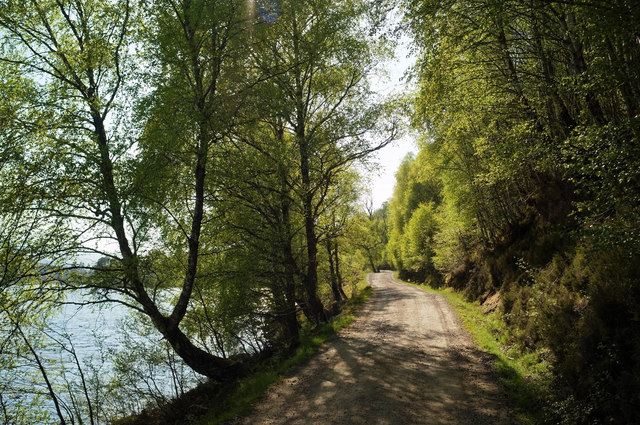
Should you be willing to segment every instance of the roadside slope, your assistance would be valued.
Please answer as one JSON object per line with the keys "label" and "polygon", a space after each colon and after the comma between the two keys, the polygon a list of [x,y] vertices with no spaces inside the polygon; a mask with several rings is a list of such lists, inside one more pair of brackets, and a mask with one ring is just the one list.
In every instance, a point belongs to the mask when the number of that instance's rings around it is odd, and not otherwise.
{"label": "roadside slope", "polygon": [[271,390],[247,415],[232,422],[238,424],[284,424],[291,425],[324,424],[507,424],[512,422],[507,412],[504,399],[491,369],[487,355],[474,348],[471,338],[460,326],[444,297],[396,282],[391,272],[368,275],[375,293],[354,324],[344,330],[324,347],[313,359]]}

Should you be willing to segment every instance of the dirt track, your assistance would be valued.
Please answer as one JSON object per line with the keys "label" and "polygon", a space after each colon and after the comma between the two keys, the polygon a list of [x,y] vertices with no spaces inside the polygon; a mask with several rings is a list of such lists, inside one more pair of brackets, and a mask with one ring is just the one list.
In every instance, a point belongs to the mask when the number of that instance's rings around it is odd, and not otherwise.
{"label": "dirt track", "polygon": [[288,425],[337,424],[512,424],[495,378],[490,371],[488,355],[475,349],[469,336],[459,325],[455,315],[444,298],[397,282],[389,272],[369,275],[369,281],[374,289],[374,294],[359,316],[357,321],[324,346],[320,353],[271,390],[245,417],[236,419],[235,424],[284,424]]}

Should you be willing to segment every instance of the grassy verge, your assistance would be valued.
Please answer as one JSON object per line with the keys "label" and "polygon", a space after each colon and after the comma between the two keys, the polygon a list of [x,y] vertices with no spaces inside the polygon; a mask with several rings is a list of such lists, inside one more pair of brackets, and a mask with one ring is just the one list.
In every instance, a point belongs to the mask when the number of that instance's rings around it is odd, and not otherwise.
{"label": "grassy verge", "polygon": [[357,294],[345,303],[340,314],[321,327],[315,330],[303,329],[303,334],[301,338],[301,344],[293,355],[287,358],[281,359],[259,371],[238,381],[222,399],[218,401],[217,406],[207,415],[197,422],[202,425],[216,425],[241,414],[249,409],[253,403],[266,392],[271,385],[280,381],[284,373],[294,367],[302,364],[311,358],[329,338],[356,320],[354,315],[358,308],[368,300],[373,292],[364,279],[359,285]]}
{"label": "grassy verge", "polygon": [[549,364],[542,359],[539,353],[519,351],[516,347],[509,345],[509,332],[498,311],[486,315],[478,302],[467,302],[461,293],[455,291],[451,288],[438,289],[425,285],[421,285],[400,280],[396,275],[396,279],[404,283],[421,288],[445,297],[459,316],[463,325],[472,335],[477,346],[495,356],[495,368],[507,396],[511,400],[516,418],[524,424],[536,424],[542,421],[542,405],[550,380]]}

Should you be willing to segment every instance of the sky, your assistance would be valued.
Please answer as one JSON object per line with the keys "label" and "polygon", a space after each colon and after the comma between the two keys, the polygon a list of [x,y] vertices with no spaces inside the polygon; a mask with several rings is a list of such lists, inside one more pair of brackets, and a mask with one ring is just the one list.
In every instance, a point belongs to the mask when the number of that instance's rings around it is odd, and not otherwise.
{"label": "sky", "polygon": [[410,152],[416,152],[415,142],[408,135],[392,143],[379,151],[376,161],[378,164],[372,172],[370,176],[370,194],[373,204],[374,209],[380,208],[384,202],[389,200],[392,197],[395,184],[395,174],[402,160]]}
{"label": "sky", "polygon": [[[395,174],[403,158],[410,152],[417,152],[415,140],[409,135],[405,135],[379,151],[373,159],[378,164],[370,174],[370,195],[373,202],[373,207],[377,209],[386,201],[392,197],[395,183]],[[369,80],[373,89],[380,94],[401,94],[412,90],[403,80],[404,74],[415,61],[415,57],[409,53],[409,40],[404,36],[398,44],[395,54],[395,58],[382,64],[383,72],[379,72]]]}

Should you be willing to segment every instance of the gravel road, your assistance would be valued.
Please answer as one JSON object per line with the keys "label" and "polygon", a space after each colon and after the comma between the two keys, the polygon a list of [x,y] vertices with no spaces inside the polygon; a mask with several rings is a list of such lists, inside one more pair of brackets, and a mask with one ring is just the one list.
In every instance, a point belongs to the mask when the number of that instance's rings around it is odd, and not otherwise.
{"label": "gravel road", "polygon": [[298,425],[321,424],[506,424],[512,423],[496,378],[490,370],[490,356],[474,348],[471,337],[460,326],[454,312],[443,297],[397,282],[390,271],[369,275],[368,279],[374,290],[372,298],[364,307],[355,322],[326,344],[314,358],[294,371],[275,387],[245,416],[234,420],[234,424],[275,424]]}

